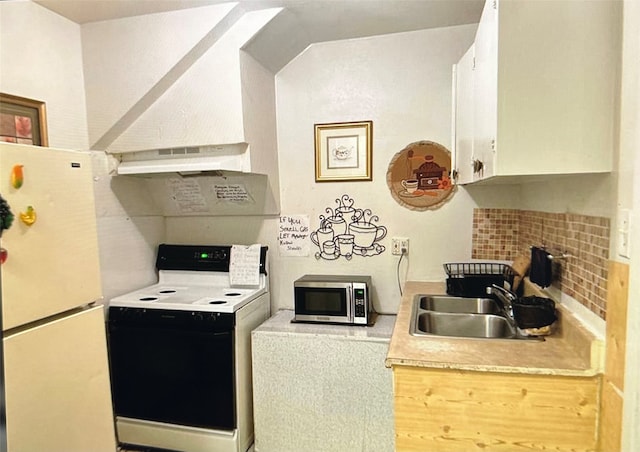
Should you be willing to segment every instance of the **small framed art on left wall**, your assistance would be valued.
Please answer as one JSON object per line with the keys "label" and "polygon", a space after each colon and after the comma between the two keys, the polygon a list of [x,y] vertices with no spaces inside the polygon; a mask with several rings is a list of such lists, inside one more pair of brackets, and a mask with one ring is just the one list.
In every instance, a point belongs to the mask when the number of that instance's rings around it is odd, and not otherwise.
{"label": "small framed art on left wall", "polygon": [[26,98],[4,93],[0,93],[0,141],[41,146],[48,147],[48,141],[45,103],[41,101]]}

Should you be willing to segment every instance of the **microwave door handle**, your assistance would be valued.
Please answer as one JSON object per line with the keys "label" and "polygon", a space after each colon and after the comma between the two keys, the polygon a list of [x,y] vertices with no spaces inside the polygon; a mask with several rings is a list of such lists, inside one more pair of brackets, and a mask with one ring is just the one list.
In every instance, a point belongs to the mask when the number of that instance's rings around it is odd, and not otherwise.
{"label": "microwave door handle", "polygon": [[347,298],[346,302],[347,314],[348,322],[352,323],[354,319],[353,304],[353,289],[352,287],[347,290]]}

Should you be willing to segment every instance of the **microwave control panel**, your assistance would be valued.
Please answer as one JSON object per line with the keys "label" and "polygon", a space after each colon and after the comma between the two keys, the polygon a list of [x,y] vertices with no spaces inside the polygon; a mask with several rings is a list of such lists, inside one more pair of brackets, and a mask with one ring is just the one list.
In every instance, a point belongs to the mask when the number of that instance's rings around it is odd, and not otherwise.
{"label": "microwave control panel", "polygon": [[368,319],[367,306],[366,300],[367,296],[367,285],[364,283],[357,283],[353,282],[354,314],[354,323],[367,323]]}

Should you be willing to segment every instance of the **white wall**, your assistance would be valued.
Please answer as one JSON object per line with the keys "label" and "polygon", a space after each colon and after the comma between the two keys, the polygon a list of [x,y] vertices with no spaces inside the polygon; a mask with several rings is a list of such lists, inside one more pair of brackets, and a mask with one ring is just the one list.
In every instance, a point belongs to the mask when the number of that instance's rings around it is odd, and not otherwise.
{"label": "white wall", "polygon": [[0,92],[42,101],[46,103],[49,145],[57,148],[83,150],[88,149],[88,143],[84,83],[81,52],[80,26],[29,1],[6,2],[2,1],[0,7]]}
{"label": "white wall", "polygon": [[[85,24],[82,28],[84,65],[87,82],[88,113],[92,148],[114,152],[188,146],[235,144],[247,141],[242,106],[243,84],[239,49],[281,10],[276,8],[248,12],[242,15],[238,12],[228,13],[236,7],[234,2],[181,10]],[[250,73],[257,74],[252,67]]]}
{"label": "white wall", "polygon": [[[197,219],[171,218],[167,220],[167,237],[169,241],[263,243],[270,246],[271,288],[274,309],[293,307],[293,281],[306,273],[329,274],[371,274],[375,288],[376,307],[380,312],[396,313],[400,297],[396,273],[398,258],[390,253],[391,236],[410,238],[410,256],[401,263],[401,280],[440,280],[444,278],[442,263],[470,259],[472,212],[476,204],[465,189],[459,189],[450,201],[437,210],[419,212],[406,209],[394,201],[386,184],[386,173],[392,157],[410,143],[421,140],[437,141],[449,149],[451,144],[451,68],[472,42],[476,27],[471,25],[312,45],[277,74],[276,81],[281,201],[283,215],[303,214],[309,216],[312,230],[319,228],[319,217],[327,207],[336,208],[335,200],[345,194],[351,196],[358,207],[371,209],[389,231],[382,243],[387,249],[381,255],[369,257],[355,256],[349,261],[342,257],[335,261],[316,260],[313,253],[305,257],[281,257],[277,245],[277,220],[246,217]],[[315,183],[314,160],[314,123],[373,120],[373,182]],[[483,187],[474,195],[499,207],[515,208],[518,191],[494,187]]]}
{"label": "white wall", "polygon": [[[82,26],[83,54],[88,105],[88,121],[91,144],[103,141],[103,147],[93,147],[100,150],[112,144],[127,127],[169,89],[171,83],[165,83],[157,93],[151,90],[173,70],[178,72],[177,77],[197,60],[196,56],[186,59],[182,65],[178,64],[209,31],[220,21],[233,5],[216,5],[216,6],[137,16],[120,19],[89,23]],[[159,123],[157,118],[155,126],[137,125],[132,138],[141,137],[148,149],[153,148],[151,141],[168,138],[155,130]],[[173,120],[182,122],[191,119],[188,111],[181,107],[179,99],[185,100],[188,92],[182,91],[170,100],[174,103]],[[136,115],[115,132],[110,132],[133,107],[137,105]],[[210,94],[212,88],[191,84],[191,90],[200,90]],[[155,94],[142,105],[138,105],[151,91]],[[238,84],[237,76],[234,81]]]}
{"label": "white wall", "polygon": [[95,196],[101,273],[104,299],[108,300],[113,297],[156,282],[157,278],[154,267],[158,243],[163,243],[165,232],[165,222],[142,180],[131,177],[113,177],[110,173],[110,162],[102,151],[92,151]]}
{"label": "white wall", "polygon": [[530,210],[560,213],[577,213],[585,215],[614,218],[616,214],[617,178],[614,174],[592,174],[588,175],[576,175],[566,176],[542,182],[530,183],[521,186],[521,209]]}

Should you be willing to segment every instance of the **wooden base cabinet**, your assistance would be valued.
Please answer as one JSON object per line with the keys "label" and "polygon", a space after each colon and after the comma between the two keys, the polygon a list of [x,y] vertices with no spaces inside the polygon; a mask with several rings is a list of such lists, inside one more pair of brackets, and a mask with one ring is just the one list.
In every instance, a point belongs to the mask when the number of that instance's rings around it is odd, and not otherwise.
{"label": "wooden base cabinet", "polygon": [[597,450],[597,432],[598,406],[601,380],[600,376],[584,377],[513,374],[419,368],[415,367],[393,366],[396,444],[396,451],[436,451],[441,452],[488,451],[593,451]]}
{"label": "wooden base cabinet", "polygon": [[605,367],[601,406],[600,437],[600,450],[604,452],[620,452],[622,444],[623,407],[625,387],[624,378],[627,336],[626,331],[629,294],[629,265],[621,262],[610,261],[608,267],[606,337],[606,352]]}

